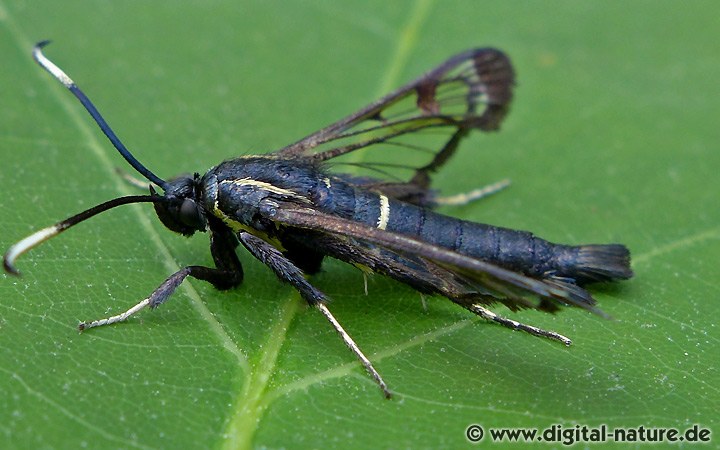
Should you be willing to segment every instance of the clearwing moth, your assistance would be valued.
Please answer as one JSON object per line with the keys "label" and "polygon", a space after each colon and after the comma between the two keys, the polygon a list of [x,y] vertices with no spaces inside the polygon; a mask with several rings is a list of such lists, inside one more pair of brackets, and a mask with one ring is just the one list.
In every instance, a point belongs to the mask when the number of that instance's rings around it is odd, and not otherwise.
{"label": "clearwing moth", "polygon": [[[499,302],[513,310],[531,308],[554,313],[561,306],[576,306],[603,316],[584,284],[632,278],[629,250],[621,244],[560,245],[538,238],[531,233],[460,220],[432,211],[439,205],[468,203],[505,187],[505,181],[461,195],[443,197],[430,188],[431,176],[454,154],[463,138],[473,130],[496,131],[508,112],[514,85],[514,72],[508,56],[493,48],[472,49],[458,54],[404,86],[352,114],[273,153],[228,159],[204,173],[164,180],[142,165],[121,142],[89,99],[62,70],[42,54],[48,40],[35,45],[33,58],[76,96],[122,157],[149,182],[150,195],[119,196],[35,233],[12,246],[4,256],[5,271],[18,275],[14,262],[21,254],[92,216],[123,204],[151,202],[161,222],[170,230],[189,236],[198,231],[208,232],[215,268],[190,265],[171,275],[145,299],[121,314],[80,324],[79,330],[120,322],[147,307],[154,308],[165,302],[187,276],[204,280],[223,290],[240,285],[244,272],[235,250],[240,244],[323,314],[388,398],[392,395],[380,374],[328,309],[328,297],[309,282],[305,275],[316,273],[327,256],[355,265],[366,273],[380,273],[413,287],[423,295],[441,295],[481,317],[507,327],[570,344],[568,337],[497,315],[486,307]],[[391,158],[391,162],[343,161],[343,156],[363,151]],[[353,175],[336,170],[344,164],[357,168]]]}

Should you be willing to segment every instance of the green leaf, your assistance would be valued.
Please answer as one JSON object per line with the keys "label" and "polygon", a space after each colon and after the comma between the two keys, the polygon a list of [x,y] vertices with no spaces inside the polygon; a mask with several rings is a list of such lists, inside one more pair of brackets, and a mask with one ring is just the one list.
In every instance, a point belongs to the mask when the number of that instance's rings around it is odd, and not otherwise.
{"label": "green leaf", "polygon": [[602,309],[616,319],[606,321],[572,309],[553,316],[530,311],[514,314],[497,307],[501,314],[569,335],[575,343],[569,348],[481,321],[441,298],[428,299],[427,311],[414,291],[378,276],[371,279],[366,297],[360,273],[333,260],[311,281],[333,298],[332,311],[370,357],[397,396],[387,402],[328,325],[264,267],[242,252],[247,277],[241,288],[222,293],[199,281],[186,282],[168,303],[119,325],[78,335],[76,323],[120,312],[144,297],[172,272],[188,264],[212,264],[205,235],[186,240],[164,230],[148,205],[129,206],[102,215],[67,232],[20,258],[21,279],[2,274],[0,281],[0,436],[6,447],[22,448],[391,447],[436,448],[466,445],[465,428],[474,423],[489,427],[609,426],[688,427],[695,423],[718,430],[718,259],[720,252],[718,85],[720,68],[715,47],[720,14],[716,2],[506,2],[425,2],[393,2],[0,2],[1,105],[0,112],[1,248],[5,248],[32,232],[104,200],[133,192],[113,171],[125,165],[69,94],[31,61],[30,49],[35,40],[55,39],[46,52],[84,88],[138,159],[163,177],[206,169],[227,157],[273,150],[339,118],[466,47],[492,45],[506,50],[515,62],[519,83],[513,109],[501,133],[471,138],[436,182],[445,193],[457,193],[509,176],[513,187],[478,204],[444,210],[454,216],[532,231],[557,243],[622,242],[632,248],[636,279],[593,289]]}

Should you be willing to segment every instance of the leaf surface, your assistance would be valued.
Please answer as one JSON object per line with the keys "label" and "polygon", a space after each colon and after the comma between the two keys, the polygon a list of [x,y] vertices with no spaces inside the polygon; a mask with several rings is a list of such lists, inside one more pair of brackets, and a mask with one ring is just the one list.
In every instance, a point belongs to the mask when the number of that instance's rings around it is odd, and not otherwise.
{"label": "leaf surface", "polygon": [[519,83],[512,111],[500,134],[471,137],[435,181],[444,193],[457,193],[508,177],[512,188],[476,204],[443,210],[454,216],[532,231],[545,238],[562,243],[621,242],[631,247],[636,278],[626,283],[592,288],[601,308],[616,319],[608,321],[572,309],[553,316],[529,311],[504,315],[571,336],[575,344],[569,348],[483,322],[441,298],[428,299],[427,311],[414,291],[380,277],[372,277],[366,297],[360,272],[331,260],[313,282],[333,298],[332,311],[370,357],[397,396],[387,402],[326,323],[265,268],[241,252],[247,277],[240,289],[222,293],[199,281],[186,282],[166,305],[119,325],[78,335],[76,323],[120,312],[144,297],[172,272],[187,264],[211,264],[206,235],[186,240],[162,229],[148,205],[127,207],[99,216],[32,251],[18,262],[24,277],[0,276],[0,436],[10,447],[235,448],[264,447],[455,448],[467,443],[464,428],[576,426],[718,427],[718,334],[720,233],[717,81],[720,65],[713,47],[720,15],[716,3],[639,2],[494,4],[491,9],[476,2],[354,2],[345,4],[217,1],[204,3],[0,2],[1,55],[0,163],[0,246],[4,249],[25,235],[109,198],[135,192],[113,173],[125,165],[69,94],[31,61],[30,49],[35,40],[55,39],[46,52],[85,90],[138,159],[162,177],[204,170],[228,157],[274,150],[352,111],[465,48],[489,45],[504,49],[515,62]]}

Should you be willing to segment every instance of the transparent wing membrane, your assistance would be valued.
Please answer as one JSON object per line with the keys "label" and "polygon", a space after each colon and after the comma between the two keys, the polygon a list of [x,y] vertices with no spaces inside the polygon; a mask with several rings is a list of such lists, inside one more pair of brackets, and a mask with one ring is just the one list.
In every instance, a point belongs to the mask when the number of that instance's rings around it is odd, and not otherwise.
{"label": "transparent wing membrane", "polygon": [[458,133],[473,129],[488,131],[496,130],[507,112],[511,100],[514,75],[509,59],[499,50],[486,48],[471,50],[457,55],[413,81],[353,114],[276,152],[278,156],[306,156],[322,161],[332,160],[332,164],[360,164],[382,178],[389,164],[394,164],[392,180],[402,179],[409,181],[416,171],[432,163],[434,159]]}

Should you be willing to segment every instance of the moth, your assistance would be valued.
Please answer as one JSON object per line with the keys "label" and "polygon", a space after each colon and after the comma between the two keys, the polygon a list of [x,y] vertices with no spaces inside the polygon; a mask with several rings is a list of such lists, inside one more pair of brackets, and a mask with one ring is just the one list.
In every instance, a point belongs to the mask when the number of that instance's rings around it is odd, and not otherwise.
{"label": "moth", "polygon": [[[240,245],[298,291],[310,306],[318,310],[329,322],[389,399],[391,392],[377,370],[328,309],[328,298],[305,277],[319,271],[324,258],[329,257],[354,265],[366,273],[380,273],[414,288],[423,295],[439,295],[483,318],[513,329],[571,344],[566,336],[505,318],[487,308],[499,302],[514,310],[526,308],[555,312],[562,306],[576,306],[602,316],[585,284],[632,278],[629,249],[620,244],[564,245],[551,243],[527,232],[476,223],[435,213],[436,206],[469,202],[501,189],[502,183],[454,197],[443,197],[431,188],[431,177],[455,153],[463,139],[472,131],[491,132],[498,129],[509,110],[514,88],[514,71],[508,56],[494,48],[478,48],[459,53],[411,82],[354,113],[273,153],[229,158],[206,172],[164,180],[150,171],[129,152],[82,90],[57,66],[43,54],[44,40],[33,48],[33,58],[79,100],[116,149],[134,169],[148,180],[149,194],[115,198],[41,230],[14,244],[4,256],[4,269],[11,274],[19,274],[14,264],[20,255],[69,228],[106,210],[130,203],[152,203],[161,222],[170,230],[190,237],[196,232],[208,232],[214,267],[190,265],[171,275],[149,296],[121,314],[79,324],[80,330],[121,322],[145,308],[155,308],[164,303],[187,276],[205,281],[224,291],[241,284],[244,272],[236,250]],[[389,158],[390,162],[346,159],[361,152]],[[351,174],[338,168],[349,164],[357,169]]]}

